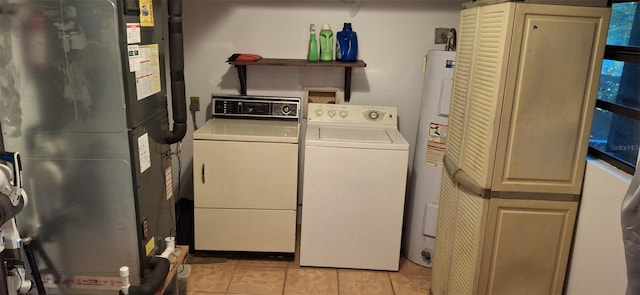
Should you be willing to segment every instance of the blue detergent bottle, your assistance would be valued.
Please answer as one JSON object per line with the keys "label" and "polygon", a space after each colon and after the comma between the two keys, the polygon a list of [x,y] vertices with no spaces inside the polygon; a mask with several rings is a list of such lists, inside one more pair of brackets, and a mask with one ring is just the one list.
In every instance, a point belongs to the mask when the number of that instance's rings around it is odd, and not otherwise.
{"label": "blue detergent bottle", "polygon": [[338,32],[336,36],[336,60],[344,62],[353,62],[357,61],[358,49],[358,45],[357,34],[352,29],[351,23],[344,23],[342,31]]}

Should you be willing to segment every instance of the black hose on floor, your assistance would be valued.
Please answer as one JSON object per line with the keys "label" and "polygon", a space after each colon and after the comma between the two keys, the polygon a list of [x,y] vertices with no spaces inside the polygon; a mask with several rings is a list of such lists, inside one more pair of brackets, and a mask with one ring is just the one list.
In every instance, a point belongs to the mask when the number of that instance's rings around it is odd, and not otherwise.
{"label": "black hose on floor", "polygon": [[46,293],[41,276],[35,258],[31,244],[33,239],[27,238],[23,239],[24,251],[27,257],[28,262],[31,270],[31,274],[35,282],[36,288],[38,292],[38,295],[45,295]]}

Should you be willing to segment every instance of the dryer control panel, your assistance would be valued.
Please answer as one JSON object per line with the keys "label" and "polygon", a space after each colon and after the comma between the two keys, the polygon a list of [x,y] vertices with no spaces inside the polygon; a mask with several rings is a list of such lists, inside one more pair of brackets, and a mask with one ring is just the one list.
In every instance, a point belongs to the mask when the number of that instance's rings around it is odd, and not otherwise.
{"label": "dryer control panel", "polygon": [[397,126],[397,108],[392,106],[375,106],[322,104],[310,103],[308,106],[309,110],[308,115],[308,122],[334,122],[360,124],[369,124],[382,125]]}
{"label": "dryer control panel", "polygon": [[212,95],[213,117],[238,118],[272,119],[287,120],[299,120],[300,98],[294,97],[249,96]]}

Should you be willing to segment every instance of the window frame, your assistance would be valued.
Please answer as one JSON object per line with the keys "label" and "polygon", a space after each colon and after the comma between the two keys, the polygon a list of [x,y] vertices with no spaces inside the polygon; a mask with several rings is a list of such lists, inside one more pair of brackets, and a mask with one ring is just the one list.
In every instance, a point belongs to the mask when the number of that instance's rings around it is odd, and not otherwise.
{"label": "window frame", "polygon": [[[606,45],[604,56],[604,59],[620,61],[640,64],[640,47],[612,45]],[[604,110],[636,120],[640,121],[640,110],[630,107],[606,101],[597,98],[596,103],[596,108]],[[630,174],[633,174],[637,168],[635,163],[628,163],[628,162],[596,149],[589,146],[588,149],[588,153],[590,156],[598,158]],[[609,8],[614,3],[635,2],[639,0],[609,0]]]}

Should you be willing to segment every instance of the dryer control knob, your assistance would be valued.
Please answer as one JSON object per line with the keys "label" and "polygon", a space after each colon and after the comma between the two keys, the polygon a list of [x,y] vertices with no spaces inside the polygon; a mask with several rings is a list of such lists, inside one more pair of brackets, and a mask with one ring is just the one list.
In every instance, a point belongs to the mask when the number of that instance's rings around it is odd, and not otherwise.
{"label": "dryer control knob", "polygon": [[336,111],[334,110],[329,110],[327,113],[328,116],[330,117],[334,117],[336,115]]}
{"label": "dryer control knob", "polygon": [[370,119],[375,120],[379,118],[379,113],[375,111],[371,111],[368,116]]}
{"label": "dryer control knob", "polygon": [[343,118],[347,117],[348,116],[348,112],[344,110],[342,111],[340,111],[339,115]]}
{"label": "dryer control knob", "polygon": [[289,105],[284,105],[283,107],[282,105],[281,112],[286,115],[291,113],[291,109]]}
{"label": "dryer control knob", "polygon": [[316,112],[315,112],[318,117],[322,116],[323,114],[323,110],[321,109],[317,109]]}

